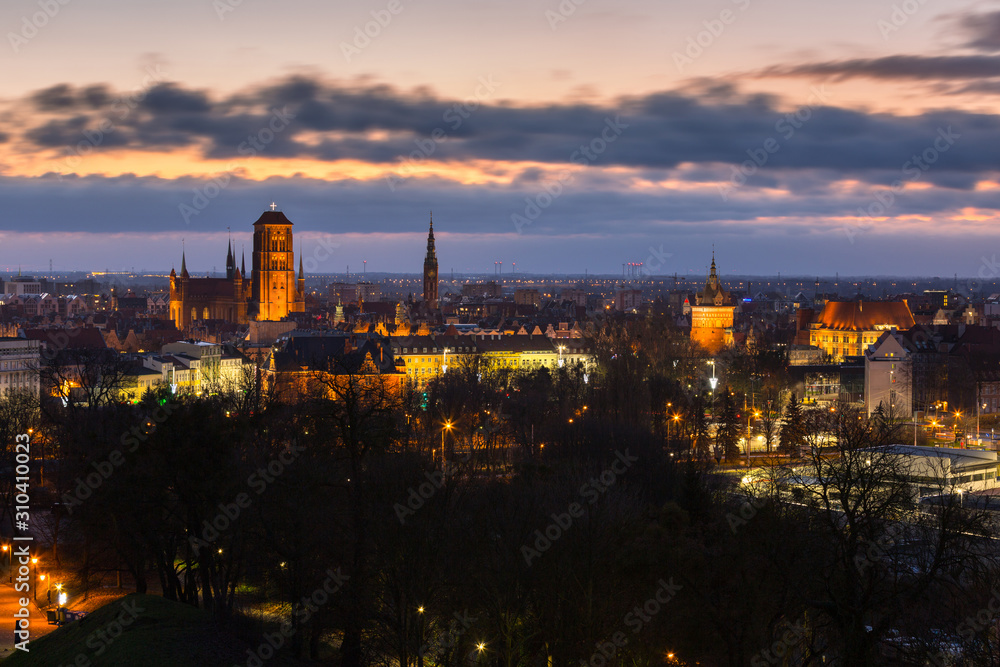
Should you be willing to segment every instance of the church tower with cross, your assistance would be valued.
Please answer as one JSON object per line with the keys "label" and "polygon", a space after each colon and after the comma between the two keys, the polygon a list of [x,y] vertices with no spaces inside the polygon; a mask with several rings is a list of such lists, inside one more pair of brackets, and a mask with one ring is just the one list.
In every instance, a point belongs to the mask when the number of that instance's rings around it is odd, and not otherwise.
{"label": "church tower with cross", "polygon": [[304,276],[301,258],[299,264],[299,276],[295,275],[292,223],[272,202],[271,211],[265,211],[254,224],[251,278],[250,314],[257,320],[274,321],[280,320],[292,313],[305,311]]}

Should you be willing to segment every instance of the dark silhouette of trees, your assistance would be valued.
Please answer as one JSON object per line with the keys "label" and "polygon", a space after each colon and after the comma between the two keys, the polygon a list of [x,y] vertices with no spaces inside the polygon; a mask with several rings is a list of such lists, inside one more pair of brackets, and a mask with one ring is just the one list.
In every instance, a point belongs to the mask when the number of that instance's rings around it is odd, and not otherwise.
{"label": "dark silhouette of trees", "polygon": [[719,416],[716,437],[716,457],[723,456],[728,463],[738,462],[740,457],[739,443],[741,423],[737,411],[733,395],[726,387],[720,393],[721,411]]}

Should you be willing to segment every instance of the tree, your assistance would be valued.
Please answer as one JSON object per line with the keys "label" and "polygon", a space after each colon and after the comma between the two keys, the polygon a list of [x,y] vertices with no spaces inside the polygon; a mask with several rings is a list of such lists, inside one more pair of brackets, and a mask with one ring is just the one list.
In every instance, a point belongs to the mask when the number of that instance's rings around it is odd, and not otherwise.
{"label": "tree", "polygon": [[913,476],[927,476],[926,466],[917,468],[907,455],[892,444],[894,438],[875,421],[855,410],[841,409],[831,415],[827,426],[837,438],[832,451],[815,452],[806,460],[805,471],[788,468],[783,474],[802,491],[805,505],[813,509],[806,524],[790,529],[790,550],[800,550],[807,561],[796,568],[810,574],[799,582],[801,600],[814,611],[814,627],[823,628],[832,649],[844,665],[897,664],[926,664],[927,653],[887,661],[885,650],[908,654],[916,643],[887,641],[914,616],[914,611],[935,603],[943,586],[950,585],[953,572],[977,569],[992,559],[986,538],[990,535],[988,512],[962,506],[961,494],[947,493],[943,464],[938,471],[939,493],[932,504],[921,507],[914,494]]}
{"label": "tree", "polygon": [[705,404],[702,394],[697,394],[689,408],[688,419],[693,440],[693,447],[696,453],[700,457],[707,457],[709,446],[709,435],[708,424],[705,415]]}
{"label": "tree", "polygon": [[806,444],[806,436],[805,423],[800,404],[794,392],[790,397],[788,404],[785,409],[784,422],[781,427],[779,435],[779,452],[789,456],[797,456],[801,447]]}
{"label": "tree", "polygon": [[724,456],[727,462],[735,462],[739,460],[740,453],[738,444],[740,429],[740,423],[732,393],[725,387],[722,393],[722,411],[719,421],[716,437],[716,457],[718,458],[720,453]]}
{"label": "tree", "polygon": [[780,420],[780,400],[778,391],[768,389],[764,391],[761,397],[761,409],[759,410],[760,416],[758,419],[758,423],[761,434],[764,438],[767,452],[770,453],[773,444],[778,436]]}

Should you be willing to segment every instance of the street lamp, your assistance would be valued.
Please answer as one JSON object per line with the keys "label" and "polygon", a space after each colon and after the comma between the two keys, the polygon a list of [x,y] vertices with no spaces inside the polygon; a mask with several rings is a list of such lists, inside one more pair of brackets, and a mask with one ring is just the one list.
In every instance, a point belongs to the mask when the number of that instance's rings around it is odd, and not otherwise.
{"label": "street lamp", "polygon": [[564,364],[563,355],[566,349],[565,345],[559,345],[558,348],[559,355],[558,362],[558,367],[562,368]]}
{"label": "street lamp", "polygon": [[448,420],[443,426],[441,433],[441,446],[442,462],[442,466],[444,469],[445,459],[445,432],[450,431],[453,427],[452,421]]}
{"label": "street lamp", "polygon": [[710,385],[713,395],[718,383],[718,380],[716,376],[716,364],[715,360],[710,360],[706,362],[711,365],[713,369],[713,374],[709,381]]}
{"label": "street lamp", "polygon": [[34,567],[33,586],[33,593],[35,601],[37,602],[37,597],[38,577],[37,568],[38,558],[36,557],[31,559],[31,562]]}
{"label": "street lamp", "polygon": [[417,658],[417,667],[423,667],[423,629],[424,619],[423,615],[425,610],[423,606],[420,606],[416,609],[419,615],[418,628],[418,646],[419,646]]}
{"label": "street lamp", "polygon": [[754,418],[760,419],[761,413],[756,410],[751,413],[748,412],[748,423],[746,439],[746,458],[748,469],[750,466],[751,427],[751,419]]}

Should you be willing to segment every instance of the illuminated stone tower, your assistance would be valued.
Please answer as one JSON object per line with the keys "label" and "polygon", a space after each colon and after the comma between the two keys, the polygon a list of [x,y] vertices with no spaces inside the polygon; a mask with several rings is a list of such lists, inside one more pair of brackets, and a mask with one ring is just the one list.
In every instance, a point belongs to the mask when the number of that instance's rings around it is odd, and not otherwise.
{"label": "illuminated stone tower", "polygon": [[731,295],[723,289],[718,277],[713,250],[710,272],[703,291],[696,295],[696,304],[692,306],[692,321],[691,338],[714,355],[727,346],[732,344],[732,331],[735,307],[732,303]]}
{"label": "illuminated stone tower", "polygon": [[304,312],[304,275],[297,280],[295,275],[292,230],[292,222],[272,204],[272,210],[264,212],[254,224],[251,282],[252,286],[250,307],[255,319],[277,321],[294,312]]}
{"label": "illuminated stone tower", "polygon": [[436,255],[432,216],[431,216],[426,255],[424,261],[423,284],[423,291],[424,301],[428,309],[436,310],[438,306],[438,263]]}

